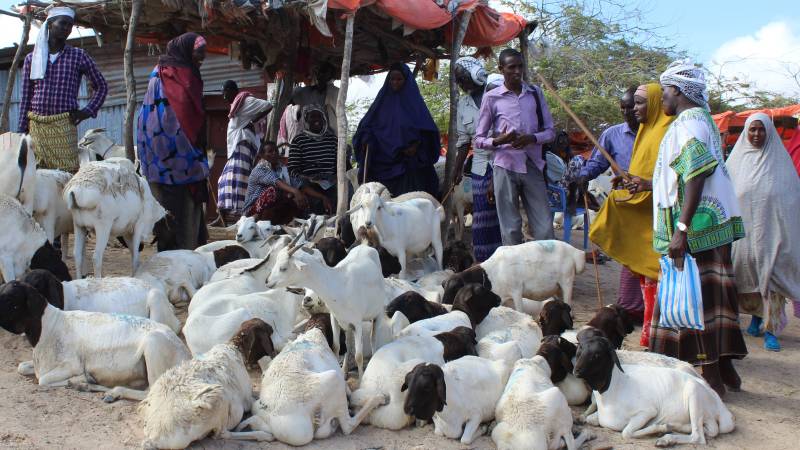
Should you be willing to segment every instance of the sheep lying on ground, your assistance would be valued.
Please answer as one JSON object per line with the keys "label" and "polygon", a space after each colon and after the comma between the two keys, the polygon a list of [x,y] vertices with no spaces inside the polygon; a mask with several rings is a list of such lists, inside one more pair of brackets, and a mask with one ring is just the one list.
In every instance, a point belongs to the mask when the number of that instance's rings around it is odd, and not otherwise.
{"label": "sheep lying on ground", "polygon": [[503,306],[493,307],[486,317],[475,329],[478,342],[477,349],[479,356],[493,360],[505,360],[511,364],[520,358],[529,358],[535,355],[542,337],[541,331],[535,321],[528,315]]}
{"label": "sheep lying on ground", "polygon": [[198,289],[204,285],[211,277],[217,268],[229,263],[249,256],[246,250],[237,246],[228,246],[210,253],[187,250],[173,250],[156,253],[136,270],[134,277],[145,281],[163,290],[173,304],[189,301]]}
{"label": "sheep lying on ground", "polygon": [[413,422],[413,418],[405,413],[404,408],[405,394],[401,390],[405,375],[420,363],[430,363],[440,365],[466,355],[475,355],[474,344],[474,331],[465,327],[459,327],[451,331],[431,336],[410,336],[401,338],[380,348],[372,357],[360,382],[359,388],[353,392],[350,398],[352,404],[356,406],[364,405],[371,398],[376,395],[383,395],[389,398],[389,403],[375,408],[366,420],[374,426],[398,431]]}
{"label": "sheep lying on ground", "polygon": [[29,269],[44,269],[50,271],[63,281],[72,280],[67,267],[61,259],[60,254],[55,250],[47,239],[45,232],[17,199],[0,194],[0,229],[4,230],[0,235],[0,272],[5,282],[17,279]]}
{"label": "sheep lying on ground", "polygon": [[621,431],[624,439],[638,438],[655,434],[667,433],[656,441],[656,446],[666,446],[678,444],[706,444],[706,438],[734,431],[734,418],[715,391],[701,378],[676,369],[638,365],[621,365],[612,343],[604,337],[594,337],[581,342],[576,358],[575,374],[586,381],[594,391],[593,397],[597,405],[597,411],[586,418],[588,424]]}
{"label": "sheep lying on ground", "polygon": [[582,405],[591,397],[591,389],[584,380],[580,379],[573,374],[574,364],[577,347],[566,339],[556,335],[550,335],[544,337],[537,353],[546,359],[551,369],[551,380],[561,391],[564,395],[569,405]]}
{"label": "sheep lying on ground", "polygon": [[65,311],[81,311],[123,314],[148,318],[168,326],[176,333],[180,331],[181,325],[174,312],[173,308],[163,292],[144,281],[128,277],[89,278],[65,282],[61,282],[47,270],[35,269],[25,275],[19,280],[32,286],[54,306]]}
{"label": "sheep lying on ground", "polygon": [[500,305],[500,299],[497,295],[480,285],[476,284],[468,284],[461,289],[456,296],[452,310],[448,313],[412,323],[400,332],[400,336],[430,335],[460,327],[474,328],[484,320],[493,308]]}
{"label": "sheep lying on ground", "polygon": [[74,248],[77,279],[82,277],[82,269],[87,233],[93,230],[96,240],[96,245],[93,257],[94,275],[98,278],[102,276],[102,260],[104,251],[110,237],[123,237],[131,254],[133,274],[137,271],[139,263],[139,246],[152,232],[154,224],[166,215],[166,211],[153,196],[147,182],[135,173],[129,161],[125,160],[129,164],[113,161],[90,162],[81,167],[64,188],[63,197],[73,217],[75,240]]}
{"label": "sheep lying on ground", "polygon": [[460,288],[467,283],[479,283],[498,294],[503,300],[511,299],[517,311],[523,312],[523,297],[532,300],[543,300],[560,293],[562,299],[566,304],[571,305],[573,284],[575,275],[584,271],[585,257],[583,252],[564,242],[553,240],[529,242],[513,246],[501,246],[489,259],[462,272],[454,275],[446,281],[443,303],[450,303]]}
{"label": "sheep lying on ground", "polygon": [[448,313],[448,310],[440,304],[429,301],[417,292],[412,291],[408,291],[396,297],[386,306],[385,310],[387,316],[392,317],[398,311],[404,314],[411,323]]}
{"label": "sheep lying on ground", "polygon": [[499,450],[547,450],[561,448],[563,440],[568,450],[578,450],[586,440],[592,438],[588,432],[584,431],[577,438],[573,438],[572,429],[573,422],[571,411],[564,396],[559,389],[554,386],[550,379],[551,373],[548,363],[542,356],[537,355],[529,359],[521,359],[516,362],[504,391],[497,404],[495,411],[496,425],[490,435]]}
{"label": "sheep lying on ground", "polygon": [[143,432],[145,438],[142,444],[144,448],[182,449],[210,434],[216,438],[247,440],[271,440],[271,435],[262,431],[244,432],[231,432],[240,422],[244,413],[250,411],[253,399],[252,385],[246,366],[263,356],[274,356],[274,351],[269,336],[272,331],[268,325],[258,319],[252,319],[242,324],[237,333],[226,343],[217,345],[201,358],[194,358],[168,370],[151,386],[146,397],[139,406],[139,412],[144,423]]}
{"label": "sheep lying on ground", "polygon": [[511,364],[503,360],[494,361],[474,356],[466,356],[447,363],[442,367],[432,364],[420,364],[407,374],[401,391],[408,390],[404,404],[404,411],[418,420],[434,420],[434,434],[460,440],[462,444],[469,445],[486,430],[480,430],[481,424],[494,420],[495,408],[508,380]]}
{"label": "sheep lying on ground", "polygon": [[306,445],[314,439],[325,439],[335,431],[338,423],[345,435],[349,435],[373,409],[386,401],[383,395],[376,394],[367,399],[354,417],[350,416],[346,394],[347,388],[344,375],[321,330],[314,328],[302,334],[275,357],[263,375],[259,399],[252,404],[253,416],[240,424],[237,430],[248,428],[270,434],[280,441],[295,446]]}
{"label": "sheep lying on ground", "polygon": [[[175,333],[165,325],[143,318],[131,316],[79,311],[62,311],[52,305],[34,288],[27,284],[13,281],[0,286],[0,326],[10,332],[17,334],[25,334],[33,349],[32,372],[27,374],[36,375],[39,385],[50,386],[67,386],[71,378],[80,377],[86,381],[89,389],[106,392],[105,401],[112,401],[119,398],[144,399],[145,392],[121,387],[126,386],[143,388],[155,382],[165,371],[190,357],[188,350]],[[104,386],[117,386],[111,389]]]}
{"label": "sheep lying on ground", "polygon": [[562,335],[565,331],[573,328],[573,320],[571,314],[571,307],[560,300],[552,299],[544,302],[538,317],[538,322],[544,336],[555,335]]}

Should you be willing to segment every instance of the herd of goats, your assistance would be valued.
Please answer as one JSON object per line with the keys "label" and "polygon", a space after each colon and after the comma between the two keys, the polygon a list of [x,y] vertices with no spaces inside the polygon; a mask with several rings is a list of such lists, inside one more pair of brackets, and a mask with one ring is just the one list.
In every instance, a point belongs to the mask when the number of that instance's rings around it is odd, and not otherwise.
{"label": "herd of goats", "polygon": [[[577,449],[594,435],[586,428],[573,435],[578,423],[620,431],[626,440],[660,434],[655,445],[698,444],[735,428],[732,413],[690,364],[662,355],[620,350],[623,339],[634,327],[622,308],[603,306],[586,325],[574,331],[571,307],[573,280],[585,267],[585,253],[562,241],[536,241],[501,248],[487,261],[474,265],[467,247],[458,242],[443,248],[441,236],[442,205],[422,193],[395,198],[379,183],[366,183],[356,190],[337,237],[333,218],[315,216],[281,227],[244,217],[235,226],[237,239],[213,242],[193,250],[163,251],[139,263],[140,245],[166,213],[129,160],[113,157],[100,161],[85,157],[76,175],[19,164],[3,167],[0,204],[0,267],[5,282],[0,288],[0,326],[11,333],[24,334],[34,350],[32,360],[19,363],[19,374],[36,377],[40,385],[69,387],[102,392],[107,403],[122,398],[138,400],[145,448],[183,448],[204,437],[281,442],[298,446],[331,436],[339,427],[346,436],[362,423],[393,430],[433,422],[433,433],[468,444],[487,432],[499,449]],[[110,238],[122,238],[131,254],[132,277],[101,277],[103,254]],[[74,234],[75,281],[52,241],[59,235],[64,253],[69,233]],[[29,138],[19,137],[14,148],[1,149],[17,161],[34,161]],[[86,278],[85,245],[88,233],[94,234],[93,277]],[[260,390],[255,398],[249,369],[263,372]],[[587,411],[574,420],[570,406],[589,403]],[[184,322],[175,315],[175,304],[188,311]]]}

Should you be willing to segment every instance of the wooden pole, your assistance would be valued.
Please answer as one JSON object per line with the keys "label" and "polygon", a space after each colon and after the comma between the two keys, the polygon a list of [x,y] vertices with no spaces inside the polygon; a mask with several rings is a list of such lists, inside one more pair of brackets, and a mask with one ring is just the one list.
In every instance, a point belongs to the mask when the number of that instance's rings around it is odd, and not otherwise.
{"label": "wooden pole", "polygon": [[137,102],[136,87],[136,82],[134,74],[133,59],[133,51],[135,44],[135,33],[138,20],[142,7],[143,0],[133,0],[131,7],[131,14],[129,19],[126,44],[124,52],[124,70],[127,98],[126,113],[124,121],[124,141],[126,157],[134,162],[136,157],[134,149],[134,121]]}
{"label": "wooden pole", "polygon": [[336,213],[338,217],[343,217],[348,207],[348,196],[347,181],[345,176],[347,164],[347,130],[346,101],[349,84],[353,39],[354,20],[355,11],[347,16],[345,34],[345,39],[341,67],[340,84],[336,107],[337,121],[337,208]]}
{"label": "wooden pole", "polygon": [[16,73],[23,56],[25,47],[27,43],[31,26],[32,16],[32,12],[30,6],[28,6],[23,21],[23,28],[20,43],[17,49],[9,71],[8,79],[3,101],[3,108],[0,117],[0,133],[9,131],[9,115],[11,99],[15,82]]}
{"label": "wooden pole", "polygon": [[523,80],[526,82],[530,82],[529,55],[529,45],[528,38],[529,34],[526,28],[518,36],[520,48],[520,51],[522,55],[524,71],[523,74]]}
{"label": "wooden pole", "polygon": [[[466,11],[461,14],[460,20],[453,20],[452,47],[450,56],[449,79],[450,101],[450,111],[448,133],[448,145],[445,166],[445,181],[443,185],[447,188],[446,192],[452,189],[454,166],[457,154],[457,116],[458,88],[455,75],[456,61],[458,59],[461,47],[472,13],[472,11]],[[447,240],[449,229],[450,210],[449,205],[443,204],[446,214],[442,236],[443,241]],[[454,168],[457,170],[463,170],[463,168]]]}

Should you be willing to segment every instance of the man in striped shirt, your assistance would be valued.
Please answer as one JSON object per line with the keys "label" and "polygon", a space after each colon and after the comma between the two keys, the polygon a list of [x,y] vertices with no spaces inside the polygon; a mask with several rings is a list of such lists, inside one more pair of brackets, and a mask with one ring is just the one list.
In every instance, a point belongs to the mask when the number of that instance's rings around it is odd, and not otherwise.
{"label": "man in striped shirt", "polygon": [[[73,172],[78,170],[77,139],[77,126],[85,119],[96,116],[105,99],[108,85],[92,59],[84,50],[68,46],[66,42],[74,23],[74,11],[65,7],[56,7],[51,9],[38,37],[33,52],[27,55],[23,67],[23,80],[18,131],[22,133],[30,133],[34,141],[34,150],[40,168],[57,169]],[[78,94],[82,76],[87,77],[92,86],[93,96],[84,108],[78,108]]]}
{"label": "man in striped shirt", "polygon": [[317,214],[333,213],[332,206],[336,205],[337,197],[336,174],[337,137],[328,128],[325,113],[319,105],[309,105],[304,107],[302,115],[305,123],[303,131],[291,141],[288,168],[291,175],[305,180],[325,195],[329,202],[312,202],[311,211]]}

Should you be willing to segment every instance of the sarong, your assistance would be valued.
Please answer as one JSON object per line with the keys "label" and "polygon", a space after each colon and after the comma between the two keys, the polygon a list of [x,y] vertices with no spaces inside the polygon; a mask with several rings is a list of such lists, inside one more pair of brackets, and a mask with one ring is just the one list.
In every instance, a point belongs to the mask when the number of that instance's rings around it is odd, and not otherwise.
{"label": "sarong", "polygon": [[245,213],[248,217],[254,217],[258,220],[269,220],[274,225],[285,225],[302,214],[302,210],[296,206],[295,202],[282,190],[274,186],[269,186],[263,192],[256,201]]}
{"label": "sarong", "polygon": [[642,333],[640,339],[640,345],[643,347],[648,347],[650,339],[651,325],[652,322],[658,319],[654,315],[654,311],[657,294],[658,281],[640,275],[640,288],[644,306]]}
{"label": "sarong", "polygon": [[249,175],[250,175],[256,151],[247,141],[242,141],[237,145],[236,149],[227,162],[222,172],[218,181],[218,196],[217,205],[219,210],[229,214],[237,215],[241,215],[247,191]]}
{"label": "sarong", "polygon": [[29,130],[34,146],[34,152],[37,162],[37,169],[55,169],[73,173],[79,169],[78,142],[77,127],[72,123],[68,112],[47,116],[41,116],[29,111]]}
{"label": "sarong", "polygon": [[720,357],[728,357],[741,360],[748,353],[740,327],[737,294],[731,257],[731,245],[727,244],[716,248],[694,254],[699,270],[704,311],[705,331],[665,328],[658,326],[660,313],[657,301],[654,309],[649,346],[651,351],[680,359],[696,365],[717,363]]}
{"label": "sarong", "polygon": [[473,216],[472,229],[473,251],[476,262],[480,263],[489,258],[502,243],[499,222],[496,209],[495,204],[489,202],[487,194],[489,188],[492,183],[492,167],[487,167],[486,173],[483,177],[475,174],[470,174],[472,181],[473,207],[472,218]]}
{"label": "sarong", "polygon": [[624,308],[634,321],[638,323],[642,323],[644,318],[644,305],[640,283],[639,276],[633,273],[625,267],[621,268],[617,304]]}

